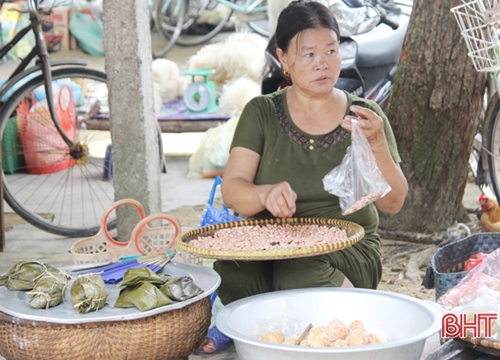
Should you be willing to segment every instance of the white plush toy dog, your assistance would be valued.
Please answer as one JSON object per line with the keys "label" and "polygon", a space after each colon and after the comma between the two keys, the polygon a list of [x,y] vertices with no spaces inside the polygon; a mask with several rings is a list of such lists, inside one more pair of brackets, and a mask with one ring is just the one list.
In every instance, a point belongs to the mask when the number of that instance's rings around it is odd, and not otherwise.
{"label": "white plush toy dog", "polygon": [[179,67],[175,62],[167,59],[155,59],[152,63],[153,78],[155,91],[155,106],[159,111],[158,104],[161,108],[162,103],[168,103],[182,96],[187,86],[188,78],[181,74]]}
{"label": "white plush toy dog", "polygon": [[228,82],[242,76],[246,76],[257,82],[260,82],[260,77],[265,64],[265,59],[264,55],[267,44],[267,40],[263,37],[255,33],[245,32],[237,32],[228,36],[225,41],[206,45],[188,60],[188,69],[208,68],[217,70],[215,74],[210,76],[210,80],[214,82],[219,96],[222,92],[222,87]]}

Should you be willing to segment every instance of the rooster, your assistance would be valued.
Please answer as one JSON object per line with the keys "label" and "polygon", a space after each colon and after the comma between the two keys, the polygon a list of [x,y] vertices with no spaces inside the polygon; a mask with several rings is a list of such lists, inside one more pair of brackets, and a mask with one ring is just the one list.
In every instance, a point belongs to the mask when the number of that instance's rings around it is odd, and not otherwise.
{"label": "rooster", "polygon": [[481,227],[482,232],[500,232],[500,209],[499,205],[497,201],[488,197],[484,194],[481,194],[479,198],[479,202],[481,209],[480,213],[478,213],[478,218],[480,219]]}

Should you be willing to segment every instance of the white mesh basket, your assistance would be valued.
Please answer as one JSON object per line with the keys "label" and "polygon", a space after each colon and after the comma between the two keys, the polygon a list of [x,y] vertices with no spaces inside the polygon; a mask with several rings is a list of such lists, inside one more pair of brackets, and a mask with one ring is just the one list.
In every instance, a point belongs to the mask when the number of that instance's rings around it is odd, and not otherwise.
{"label": "white mesh basket", "polygon": [[472,60],[477,71],[484,72],[500,71],[500,41],[499,37],[500,33],[499,29],[500,21],[500,0],[481,0],[467,1],[463,0],[463,4],[450,9],[454,14],[460,28],[461,34],[465,40],[468,50],[468,55]]}

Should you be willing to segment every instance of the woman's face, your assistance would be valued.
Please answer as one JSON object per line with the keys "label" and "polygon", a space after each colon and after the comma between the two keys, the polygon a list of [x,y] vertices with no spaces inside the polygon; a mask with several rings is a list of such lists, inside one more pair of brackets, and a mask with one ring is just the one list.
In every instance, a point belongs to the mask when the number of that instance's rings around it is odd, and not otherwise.
{"label": "woman's face", "polygon": [[337,36],[333,30],[325,28],[308,29],[296,35],[289,43],[288,51],[285,54],[281,49],[277,49],[277,54],[285,70],[289,71],[293,84],[302,90],[313,95],[320,95],[331,91],[339,76],[340,72],[342,59],[339,50],[339,44]]}

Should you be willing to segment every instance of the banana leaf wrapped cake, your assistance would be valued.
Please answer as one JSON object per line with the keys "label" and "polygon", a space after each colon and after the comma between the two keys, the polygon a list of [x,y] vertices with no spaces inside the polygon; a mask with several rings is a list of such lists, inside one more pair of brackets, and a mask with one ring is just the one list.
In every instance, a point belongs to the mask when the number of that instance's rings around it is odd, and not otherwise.
{"label": "banana leaf wrapped cake", "polygon": [[115,303],[114,307],[126,308],[135,306],[141,311],[149,310],[158,307],[171,304],[175,301],[183,301],[203,293],[203,290],[196,285],[190,277],[174,277],[167,275],[161,276],[156,274],[148,268],[136,268],[127,270],[122,281],[116,287],[125,286],[125,288],[120,291],[120,295]]}
{"label": "banana leaf wrapped cake", "polygon": [[25,294],[28,296],[28,304],[32,307],[38,309],[53,307],[57,305],[63,301],[64,291],[68,283],[69,273],[49,265],[34,261],[20,261],[11,268],[8,273],[0,276],[0,286],[5,286],[8,290],[15,291],[22,291],[31,290]]}
{"label": "banana leaf wrapped cake", "polygon": [[39,278],[35,284],[32,290],[26,293],[28,297],[28,302],[31,307],[38,309],[46,309],[60,304],[63,300],[65,290],[68,283],[69,274],[67,272],[51,266],[47,265],[46,270]]}
{"label": "banana leaf wrapped cake", "polygon": [[83,314],[92,311],[97,311],[106,305],[107,298],[107,294],[104,281],[99,274],[85,274],[77,277],[71,286],[70,292],[71,296],[71,300],[74,307],[79,313]]}
{"label": "banana leaf wrapped cake", "polygon": [[196,285],[191,277],[185,276],[180,277],[176,277],[168,275],[165,275],[164,278],[167,281],[161,286],[160,291],[173,300],[182,301],[189,299],[200,294],[204,291]]}
{"label": "banana leaf wrapped cake", "polygon": [[6,286],[6,288],[12,291],[25,290],[32,290],[39,278],[43,274],[47,271],[47,266],[43,263],[32,261],[22,261],[17,263],[11,268],[7,274],[0,276],[0,286]]}

